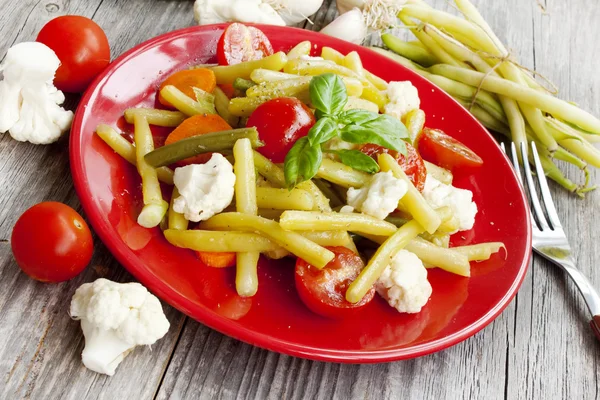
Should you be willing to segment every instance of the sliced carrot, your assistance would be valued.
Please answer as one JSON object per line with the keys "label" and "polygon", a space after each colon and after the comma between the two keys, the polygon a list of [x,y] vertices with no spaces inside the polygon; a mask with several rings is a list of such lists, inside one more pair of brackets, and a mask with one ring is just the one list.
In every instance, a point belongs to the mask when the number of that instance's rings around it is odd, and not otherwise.
{"label": "sliced carrot", "polygon": [[[203,90],[207,92],[212,92],[216,86],[216,79],[213,71],[205,68],[198,68],[196,69],[184,70],[176,72],[165,79],[160,86],[159,91],[166,85],[172,85],[174,86],[192,99],[196,99],[193,89],[195,87]],[[158,100],[162,104],[171,107],[171,105],[159,94]]]}
{"label": "sliced carrot", "polygon": [[[233,129],[223,118],[216,114],[199,114],[186,119],[168,135],[165,141],[165,145],[167,145],[189,137],[200,135],[207,133]],[[205,153],[180,161],[177,165],[185,165],[203,163],[207,162],[213,154],[211,153]]]}
{"label": "sliced carrot", "polygon": [[232,84],[222,84],[218,86],[220,87],[220,89],[224,92],[229,99],[233,98],[235,95],[235,90]]}
{"label": "sliced carrot", "polygon": [[197,252],[198,257],[203,263],[209,267],[218,268],[222,268],[231,267],[235,265],[236,261],[236,253],[232,252]]}

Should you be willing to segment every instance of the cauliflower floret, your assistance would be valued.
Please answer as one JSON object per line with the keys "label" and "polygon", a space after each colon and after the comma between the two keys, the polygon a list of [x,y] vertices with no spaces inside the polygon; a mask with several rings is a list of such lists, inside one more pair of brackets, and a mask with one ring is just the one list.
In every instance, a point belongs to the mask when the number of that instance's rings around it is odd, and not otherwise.
{"label": "cauliflower floret", "polygon": [[456,188],[450,185],[447,185],[439,181],[432,176],[428,174],[426,178],[425,185],[423,192],[424,197],[433,208],[438,208],[446,206],[451,208],[454,218],[458,219],[458,231],[471,230],[475,221],[475,217],[478,211],[477,206],[472,200],[473,195],[471,191],[463,189]]}
{"label": "cauliflower floret", "polygon": [[82,361],[87,368],[96,372],[112,376],[115,372],[117,366],[132,349],[139,345],[151,345],[164,336],[169,329],[170,325],[164,314],[159,300],[138,283],[128,283],[122,284],[100,278],[94,282],[84,284],[77,289],[72,299],[70,310],[71,317],[77,320],[81,320],[81,325],[85,338],[85,347],[82,353]]}
{"label": "cauliflower floret", "polygon": [[194,164],[183,167],[176,168],[174,174],[174,183],[181,195],[173,201],[173,208],[176,212],[183,213],[186,219],[195,222],[205,220],[222,211],[232,202],[236,178],[231,163],[222,155],[214,152],[211,158],[206,164]]}
{"label": "cauliflower floret", "polygon": [[400,119],[409,112],[420,107],[420,100],[417,89],[408,81],[393,81],[388,84],[387,95],[389,102],[384,108],[385,113]]}
{"label": "cauliflower floret", "polygon": [[380,172],[372,176],[368,184],[359,189],[351,188],[347,190],[347,201],[348,205],[364,213],[383,220],[392,212],[396,209],[399,201],[406,193],[408,189],[407,185],[403,180],[395,178],[391,172]]}
{"label": "cauliflower floret", "polygon": [[24,42],[11,47],[8,51],[4,61],[0,66],[4,78],[0,83],[0,132],[5,134],[8,130],[11,136],[18,141],[28,141],[35,144],[46,144],[54,142],[65,132],[69,129],[74,114],[58,106],[64,102],[64,95],[53,86],[54,75],[60,64],[58,57],[50,48],[40,42]]}
{"label": "cauliflower floret", "polygon": [[260,0],[196,0],[194,4],[194,17],[199,25],[203,25],[234,21],[252,23],[260,23],[273,25],[286,26],[285,22],[279,14],[275,11],[271,5],[264,3]]}
{"label": "cauliflower floret", "polygon": [[406,250],[400,250],[392,259],[390,264],[386,268],[379,279],[376,283],[376,290],[389,304],[400,312],[407,313],[416,313],[420,312],[423,306],[427,303],[432,292],[432,288],[427,278],[427,271],[422,262],[416,255]]}

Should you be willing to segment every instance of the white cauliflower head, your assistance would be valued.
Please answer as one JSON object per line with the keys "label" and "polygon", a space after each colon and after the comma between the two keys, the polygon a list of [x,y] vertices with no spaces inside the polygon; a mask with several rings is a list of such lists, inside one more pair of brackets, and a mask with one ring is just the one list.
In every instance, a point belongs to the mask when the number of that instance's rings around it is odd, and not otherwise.
{"label": "white cauliflower head", "polygon": [[432,288],[427,278],[427,271],[422,262],[415,254],[406,250],[400,250],[392,259],[376,283],[376,290],[389,304],[400,312],[409,313],[418,313],[428,301],[432,293]]}
{"label": "white cauliflower head", "polygon": [[0,83],[0,133],[9,131],[12,137],[19,141],[26,141],[36,144],[46,144],[54,142],[65,132],[69,129],[74,114],[58,106],[64,102],[64,95],[53,86],[53,79],[60,62],[53,50],[40,42],[23,42],[10,48],[0,68],[3,74],[3,79]]}
{"label": "white cauliflower head", "polygon": [[81,325],[85,338],[85,347],[82,354],[82,360],[85,366],[94,371],[112,376],[117,366],[134,347],[140,345],[151,345],[166,334],[170,325],[164,314],[159,300],[139,283],[117,283],[101,278],[92,283],[87,283],[78,288],[72,299],[70,310],[71,317],[81,321]]}

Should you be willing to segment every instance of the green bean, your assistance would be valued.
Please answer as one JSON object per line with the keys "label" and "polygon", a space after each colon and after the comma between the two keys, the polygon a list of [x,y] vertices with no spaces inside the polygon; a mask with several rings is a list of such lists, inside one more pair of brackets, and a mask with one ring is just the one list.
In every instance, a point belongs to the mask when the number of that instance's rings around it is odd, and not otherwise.
{"label": "green bean", "polygon": [[518,101],[537,106],[540,110],[545,111],[558,118],[571,122],[592,133],[600,134],[600,120],[570,103],[557,98],[550,95],[505,79],[486,75],[480,72],[467,70],[447,65],[436,65],[430,68],[430,72],[442,75],[476,87],[480,86],[488,91],[503,95]]}
{"label": "green bean", "polygon": [[187,117],[186,115],[178,111],[172,111],[149,108],[130,108],[125,110],[124,115],[126,122],[133,124],[134,115],[138,113],[142,114],[147,120],[150,125],[154,125],[168,127],[176,127],[182,123]]}
{"label": "green bean", "polygon": [[287,62],[287,58],[286,54],[282,52],[279,52],[257,60],[248,61],[237,64],[225,66],[218,66],[211,68],[215,75],[218,84],[232,84],[236,78],[240,78],[249,79],[252,72],[253,71],[260,68],[278,71],[282,69]]}
{"label": "green bean", "polygon": [[225,93],[218,86],[214,89],[213,93],[215,97],[215,108],[217,112],[229,125],[233,127],[237,126],[239,119],[237,116],[232,115],[229,111],[229,99]]}
{"label": "green bean", "polygon": [[398,16],[400,20],[404,23],[419,40],[433,55],[439,62],[461,68],[469,68],[467,64],[456,59],[451,55],[441,46],[423,29],[423,24],[415,28],[410,27],[415,25],[413,21],[400,13]]}
{"label": "green bean", "polygon": [[393,35],[388,33],[381,35],[381,38],[386,47],[398,54],[411,60],[414,61],[423,66],[428,67],[437,63],[437,60],[430,51],[421,46],[404,41]]}
{"label": "green bean", "polygon": [[233,82],[233,88],[239,90],[243,92],[256,85],[253,81],[246,79],[238,77]]}
{"label": "green bean", "polygon": [[325,158],[324,158],[320,167],[317,173],[318,177],[341,186],[348,188],[352,187],[357,188],[364,186],[371,178],[369,174],[354,169],[341,163]]}
{"label": "green bean", "polygon": [[217,152],[233,148],[235,142],[239,139],[246,138],[250,139],[251,143],[254,148],[262,146],[262,142],[258,138],[258,133],[255,127],[250,127],[224,131],[208,133],[203,135],[189,137],[168,145],[159,148],[145,155],[146,162],[155,168],[171,164],[189,157],[200,154],[210,152]]}

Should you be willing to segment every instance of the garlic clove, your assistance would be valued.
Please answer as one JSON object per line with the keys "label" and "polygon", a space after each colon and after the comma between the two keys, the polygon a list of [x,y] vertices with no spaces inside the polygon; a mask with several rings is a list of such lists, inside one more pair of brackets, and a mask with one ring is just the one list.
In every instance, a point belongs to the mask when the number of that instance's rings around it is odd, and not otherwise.
{"label": "garlic clove", "polygon": [[362,44],[366,37],[368,32],[362,11],[357,8],[353,8],[353,9],[341,15],[321,30],[321,33],[331,36],[357,44]]}
{"label": "garlic clove", "polygon": [[353,9],[354,8],[358,8],[361,10],[363,9],[367,1],[363,0],[337,0],[337,8],[340,14],[343,14]]}

